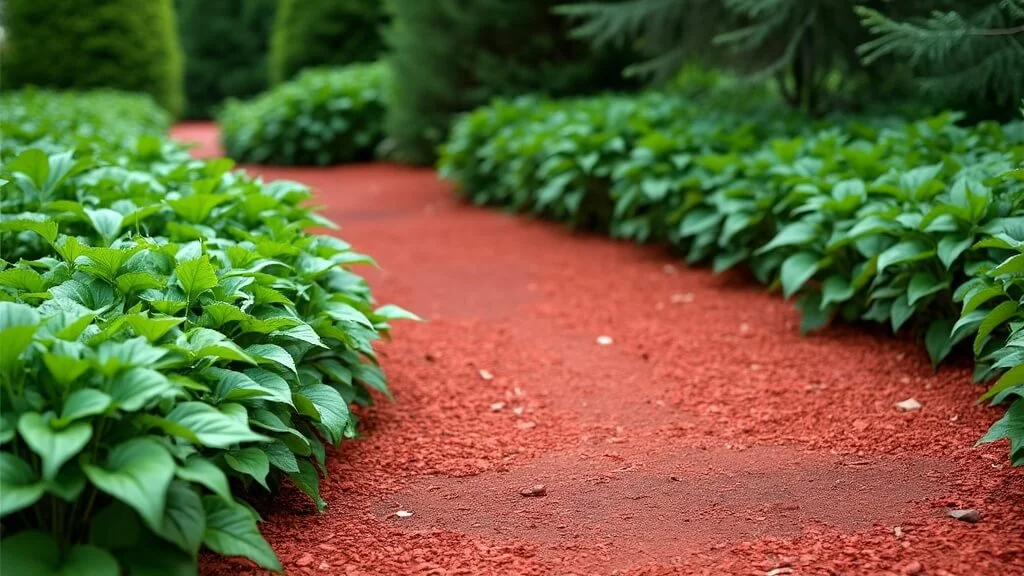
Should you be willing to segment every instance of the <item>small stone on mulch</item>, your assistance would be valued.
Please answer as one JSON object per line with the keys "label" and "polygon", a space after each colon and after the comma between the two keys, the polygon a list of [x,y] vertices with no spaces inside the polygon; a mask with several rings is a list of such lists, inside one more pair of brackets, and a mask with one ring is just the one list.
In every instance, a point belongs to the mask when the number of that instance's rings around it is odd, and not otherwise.
{"label": "small stone on mulch", "polygon": [[531,487],[522,489],[520,492],[521,495],[525,497],[542,497],[546,495],[546,486],[542,484],[538,484]]}
{"label": "small stone on mulch", "polygon": [[947,516],[962,521],[970,523],[978,523],[981,519],[981,513],[975,509],[951,509],[947,511]]}

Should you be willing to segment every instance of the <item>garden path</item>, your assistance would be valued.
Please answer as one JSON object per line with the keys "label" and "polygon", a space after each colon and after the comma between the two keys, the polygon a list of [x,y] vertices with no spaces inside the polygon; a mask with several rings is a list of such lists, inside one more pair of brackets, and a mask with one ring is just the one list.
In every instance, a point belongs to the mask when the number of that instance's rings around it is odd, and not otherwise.
{"label": "garden path", "polygon": [[[971,447],[998,414],[974,403],[980,389],[971,386],[968,362],[933,373],[917,343],[863,327],[837,326],[813,337],[800,337],[794,308],[737,272],[720,276],[676,264],[661,250],[568,233],[563,227],[463,205],[430,170],[375,165],[331,168],[248,168],[268,179],[287,178],[310,184],[326,216],[341,224],[340,235],[381,264],[364,272],[379,300],[408,307],[429,321],[396,324],[393,342],[381,346],[381,358],[396,400],[360,412],[363,438],[346,443],[329,458],[330,475],[321,486],[330,507],[321,515],[296,491],[288,488],[265,511],[264,532],[290,574],[429,575],[655,575],[910,574],[974,576],[1024,574],[1024,473],[1008,469],[1005,446]],[[198,154],[217,154],[215,127],[192,124],[176,129],[178,139],[205,142]],[[210,558],[203,573],[218,575],[259,573],[244,562]],[[945,517],[947,507],[977,508],[984,517],[976,525]],[[912,397],[924,405],[920,411],[902,412],[894,404]],[[519,494],[542,483],[544,496]]]}

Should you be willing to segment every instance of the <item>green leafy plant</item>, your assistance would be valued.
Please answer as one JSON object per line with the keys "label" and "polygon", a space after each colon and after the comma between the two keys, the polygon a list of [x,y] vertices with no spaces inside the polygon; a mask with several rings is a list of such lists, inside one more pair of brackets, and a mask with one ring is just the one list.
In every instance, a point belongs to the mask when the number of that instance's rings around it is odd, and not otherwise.
{"label": "green leafy plant", "polygon": [[244,162],[272,164],[314,164],[321,165],[372,160],[384,137],[383,125],[391,76],[389,68],[383,63],[355,65],[342,68],[304,71],[295,79],[280,85],[249,101],[228,101],[219,119],[223,143],[228,156]]}
{"label": "green leafy plant", "polygon": [[[835,115],[816,121],[715,93],[684,100],[669,94],[559,101],[530,99],[499,101],[466,115],[455,126],[438,165],[442,175],[456,182],[459,191],[475,203],[498,205],[640,241],[667,242],[690,263],[710,263],[717,273],[742,264],[764,283],[797,300],[804,332],[819,329],[838,317],[848,321],[873,321],[920,333],[936,365],[960,343],[971,339],[981,381],[1007,370],[992,394],[1019,394],[1021,354],[1014,337],[1021,323],[1016,253],[1024,239],[1024,184],[1017,169],[1024,160],[1024,123],[958,126],[959,115],[947,113],[912,122],[884,115],[846,117]],[[989,437],[1010,435],[1014,461],[1020,463],[1019,407],[1015,407]]]}
{"label": "green leafy plant", "polygon": [[[0,570],[7,574],[195,574],[199,549],[246,557],[268,569],[281,570],[280,563],[258,531],[259,516],[237,496],[253,490],[274,490],[287,478],[321,510],[325,505],[318,488],[327,448],[356,435],[356,420],[348,405],[371,403],[371,389],[390,395],[371,343],[388,333],[390,319],[415,317],[395,306],[375,307],[367,284],[347,267],[372,261],[336,237],[308,234],[304,229],[331,225],[302,204],[310,192],[299,184],[280,180],[267,184],[234,171],[230,160],[197,161],[161,135],[131,122],[135,99],[14,93],[0,98],[3,107],[21,112],[2,118],[4,161],[0,174],[0,391],[0,516],[4,537]],[[49,133],[21,123],[45,110],[48,126],[76,126],[72,131]],[[95,105],[107,107],[85,118],[109,118],[112,124],[91,128],[79,113]],[[120,121],[116,106],[129,103]]]}

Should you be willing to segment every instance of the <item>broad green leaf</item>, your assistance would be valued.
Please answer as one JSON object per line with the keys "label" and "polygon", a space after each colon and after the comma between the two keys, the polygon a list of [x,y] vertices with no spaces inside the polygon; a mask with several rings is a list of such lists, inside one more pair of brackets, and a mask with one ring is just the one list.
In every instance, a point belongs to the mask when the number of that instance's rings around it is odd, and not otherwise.
{"label": "broad green leaf", "polygon": [[810,252],[799,252],[787,258],[782,264],[780,271],[780,277],[784,295],[787,299],[798,291],[807,281],[811,279],[820,267],[820,258],[817,254]]}
{"label": "broad green leaf", "polygon": [[269,488],[266,483],[266,477],[269,472],[269,462],[267,454],[260,448],[254,447],[250,447],[229,451],[224,454],[225,461],[230,468],[240,473],[251,477],[257,481],[263,488],[269,490]]}
{"label": "broad green leaf", "polygon": [[1019,462],[1019,453],[1024,447],[1024,402],[1019,399],[1012,404],[1003,417],[992,425],[987,433],[978,441],[978,445],[1004,439],[1009,439],[1011,454],[1016,456]]}
{"label": "broad green leaf", "polygon": [[203,504],[206,511],[206,531],[202,542],[214,552],[227,556],[244,556],[264,568],[280,572],[282,567],[273,551],[260,534],[253,516],[241,505],[218,498],[208,496],[203,498]]}
{"label": "broad green leaf", "polygon": [[982,347],[991,333],[1002,324],[1016,315],[1019,311],[1019,307],[1017,303],[1012,301],[1007,301],[1001,303],[989,312],[986,315],[979,325],[973,347],[975,354],[980,354]]}
{"label": "broad green leaf", "polygon": [[57,238],[59,233],[59,228],[57,223],[52,220],[41,220],[16,219],[10,220],[0,221],[0,231],[12,231],[16,232],[25,231],[31,231],[43,237],[48,243],[53,244]]}
{"label": "broad green leaf", "polygon": [[822,292],[820,308],[825,308],[831,304],[843,302],[851,298],[855,292],[849,280],[841,275],[837,274],[832,274],[822,283]]}
{"label": "broad green leaf", "polygon": [[58,421],[62,426],[81,418],[103,413],[112,402],[111,397],[100,390],[89,388],[84,388],[72,392],[65,401]]}
{"label": "broad green leaf", "polygon": [[261,364],[272,363],[282,366],[297,375],[297,371],[294,358],[283,348],[277,345],[271,344],[252,344],[243,351]]}
{"label": "broad green leaf", "polygon": [[932,256],[936,253],[927,245],[919,241],[905,241],[897,244],[889,248],[880,254],[878,258],[878,265],[877,269],[879,274],[890,266],[924,259]]}
{"label": "broad green leaf", "polygon": [[11,453],[7,452],[0,452],[0,518],[33,505],[42,497],[46,488],[45,484],[37,479],[29,464]]}
{"label": "broad green leaf", "polygon": [[12,172],[19,183],[26,183],[31,185],[31,190],[37,192],[42,191],[49,176],[50,169],[48,156],[43,150],[36,148],[30,148],[23,151],[8,164],[7,168]]}
{"label": "broad green leaf", "polygon": [[274,392],[265,388],[244,373],[213,367],[202,370],[203,377],[214,383],[213,388],[213,404],[219,404],[226,401],[240,400],[251,398],[261,398],[272,396]]}
{"label": "broad green leaf", "polygon": [[418,322],[423,322],[423,319],[402,307],[391,304],[386,304],[374,310],[374,315],[389,320],[414,320]]}
{"label": "broad green leaf", "polygon": [[178,281],[185,293],[187,302],[191,303],[195,301],[199,294],[218,285],[216,272],[207,255],[203,255],[198,258],[180,263],[174,268]]}
{"label": "broad green leaf", "polygon": [[245,370],[244,374],[257,384],[267,394],[264,398],[265,401],[282,403],[293,406],[292,396],[292,392],[288,382],[273,372],[260,368],[253,368]]}
{"label": "broad green leaf", "polygon": [[942,237],[939,241],[937,247],[937,256],[947,270],[951,268],[953,263],[970,247],[973,241],[972,237],[968,236],[962,236],[953,235]]}
{"label": "broad green leaf", "polygon": [[114,210],[103,208],[93,210],[86,207],[85,212],[94,228],[104,240],[108,244],[118,236],[124,219],[123,215]]}
{"label": "broad green leaf", "polygon": [[76,423],[60,430],[52,428],[49,422],[50,418],[34,412],[28,412],[21,415],[18,421],[18,431],[22,439],[40,458],[42,462],[42,472],[44,480],[52,480],[62,465],[81,451],[90,440],[93,432],[91,424],[87,422]]}
{"label": "broad green leaf", "polygon": [[90,481],[101,491],[133,508],[152,531],[159,531],[164,517],[167,491],[175,472],[176,467],[173,458],[157,441],[149,438],[134,438],[114,447],[109,453],[103,466],[88,464],[82,467]]}
{"label": "broad green leaf", "polygon": [[118,275],[116,282],[117,288],[122,294],[131,295],[143,290],[162,288],[166,286],[166,280],[162,280],[151,273],[145,272],[130,272]]}
{"label": "broad green leaf", "polygon": [[248,442],[261,442],[269,440],[264,436],[254,433],[247,425],[207,404],[200,402],[184,402],[177,405],[166,417],[170,421],[175,422],[185,427],[198,437],[203,445],[213,448],[225,449],[237,444]]}
{"label": "broad green leaf", "polygon": [[393,396],[387,386],[383,372],[376,366],[361,362],[354,364],[351,368],[353,378],[386,395],[389,399],[393,400]]}
{"label": "broad green leaf", "polygon": [[997,286],[987,286],[973,293],[964,302],[962,310],[962,314],[967,314],[977,309],[982,305],[994,298],[1006,295],[1002,288]]}
{"label": "broad green leaf", "polygon": [[139,314],[135,314],[127,317],[127,323],[137,335],[141,336],[151,343],[154,343],[161,338],[171,330],[184,322],[185,318],[169,317],[149,317]]}
{"label": "broad green leaf", "polygon": [[299,472],[289,474],[289,477],[295,485],[313,501],[316,506],[318,511],[323,511],[328,505],[322,498],[319,491],[319,476],[315,467],[305,458],[297,460]]}
{"label": "broad green leaf", "polygon": [[996,382],[979,400],[987,400],[1010,388],[1024,384],[1024,365],[1020,365],[1012,368],[1002,375]]}
{"label": "broad green leaf", "polygon": [[941,281],[930,272],[926,271],[922,271],[914,274],[909,283],[907,291],[907,295],[908,305],[912,307],[916,305],[919,300],[936,293],[948,287],[947,282]]}
{"label": "broad green leaf", "polygon": [[989,273],[993,277],[997,277],[1005,275],[1019,275],[1024,274],[1024,252],[1008,258]]}
{"label": "broad green leaf", "polygon": [[163,374],[155,370],[135,367],[121,372],[110,381],[108,391],[114,406],[123,411],[132,412],[140,410],[152,400],[160,397],[175,389],[175,385]]}
{"label": "broad green leaf", "polygon": [[270,464],[286,473],[295,473],[299,472],[297,461],[293,452],[282,440],[274,440],[263,447]]}
{"label": "broad green leaf", "polygon": [[242,350],[238,345],[231,341],[222,333],[206,328],[194,328],[187,333],[179,344],[191,351],[198,357],[215,357],[223,360],[244,362],[256,366],[256,361]]}
{"label": "broad green leaf", "polygon": [[226,194],[207,194],[199,193],[173,200],[167,202],[176,213],[187,221],[196,224],[204,222],[215,207],[229,200],[230,196]]}
{"label": "broad green leaf", "polygon": [[898,332],[899,330],[914,313],[915,308],[908,303],[908,298],[906,294],[901,294],[892,301],[890,312],[891,327],[894,333]]}
{"label": "broad green leaf", "polygon": [[179,480],[173,480],[168,488],[163,520],[160,529],[156,531],[159,536],[176,545],[184,551],[195,557],[198,553],[206,529],[206,515],[201,498],[188,484]]}
{"label": "broad green leaf", "polygon": [[232,499],[227,477],[221,469],[211,462],[199,456],[191,456],[184,465],[177,466],[176,475],[180,479],[199,484],[205,487],[215,494],[228,501]]}
{"label": "broad green leaf", "polygon": [[49,372],[58,383],[67,388],[92,367],[92,365],[90,361],[69,356],[54,354],[48,352],[43,354],[43,360]]}
{"label": "broad green leaf", "polygon": [[821,238],[821,232],[817,226],[806,222],[799,221],[788,225],[784,228],[769,242],[754,252],[759,255],[784,246],[803,246],[811,243]]}
{"label": "broad green leaf", "polygon": [[341,438],[341,434],[349,418],[349,411],[347,405],[336,389],[324,384],[307,384],[299,387],[293,397],[296,406],[305,413],[313,417],[322,424],[329,434],[329,441],[336,445]]}

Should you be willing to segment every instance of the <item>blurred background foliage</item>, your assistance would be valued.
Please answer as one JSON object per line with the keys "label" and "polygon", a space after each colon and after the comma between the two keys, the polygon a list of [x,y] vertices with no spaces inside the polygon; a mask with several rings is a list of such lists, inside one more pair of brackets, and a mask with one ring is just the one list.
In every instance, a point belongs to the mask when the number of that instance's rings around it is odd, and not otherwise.
{"label": "blurred background foliage", "polygon": [[1008,118],[1016,113],[1024,93],[1024,0],[479,0],[149,0],[3,0],[5,38],[0,69],[4,89],[32,85],[60,88],[106,87],[146,92],[177,117],[210,118],[227,98],[247,98],[290,79],[302,70],[384,60],[395,72],[388,105],[386,150],[395,158],[414,163],[431,163],[454,117],[492,99],[530,93],[559,97],[609,91],[633,91],[655,83],[663,89],[692,89],[697,68],[756,95],[818,116],[835,110],[855,112],[881,103],[916,102],[923,110],[944,107],[966,111],[969,119]]}
{"label": "blurred background foliage", "polygon": [[288,80],[303,68],[341,65],[373,61],[379,58],[385,51],[382,32],[388,20],[383,0],[277,0],[278,6],[273,28],[270,52],[270,79],[275,84]]}
{"label": "blurred background foliage", "polygon": [[184,81],[187,103],[185,116],[189,118],[210,118],[219,104],[229,97],[250,97],[269,87],[267,57],[277,0],[176,0],[181,42],[185,57]]}
{"label": "blurred background foliage", "polygon": [[4,0],[2,7],[4,31],[4,43],[0,59],[0,82],[5,90],[30,85],[69,89],[80,89],[105,87],[149,93],[161,105],[175,115],[182,113],[184,105],[182,86],[182,58],[172,0],[75,0]]}

